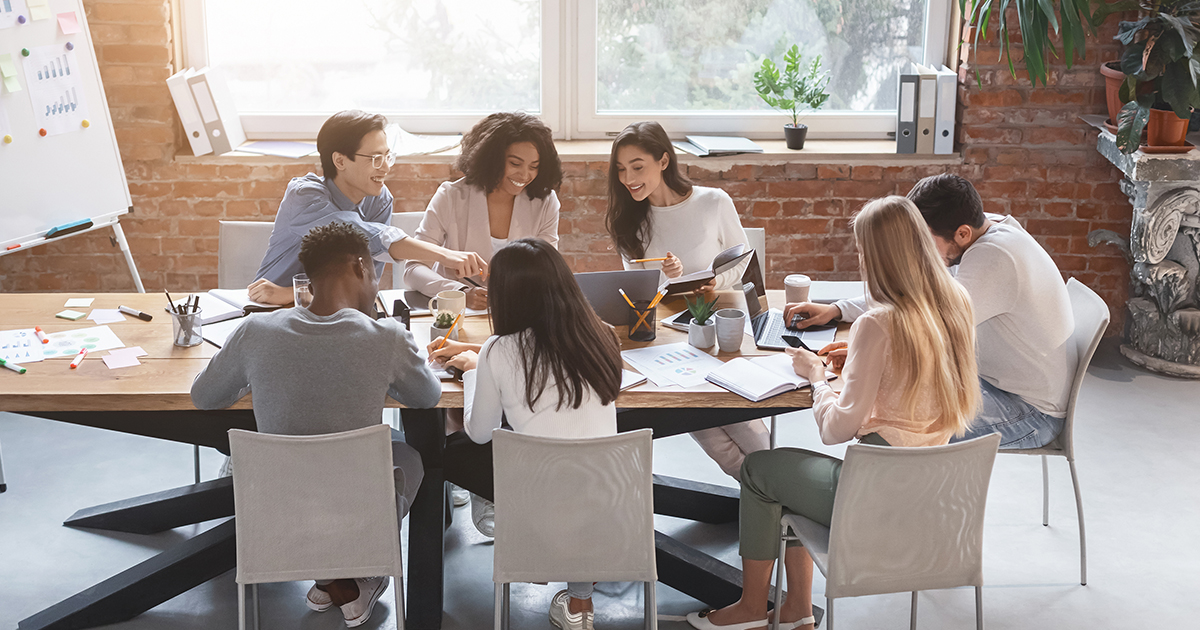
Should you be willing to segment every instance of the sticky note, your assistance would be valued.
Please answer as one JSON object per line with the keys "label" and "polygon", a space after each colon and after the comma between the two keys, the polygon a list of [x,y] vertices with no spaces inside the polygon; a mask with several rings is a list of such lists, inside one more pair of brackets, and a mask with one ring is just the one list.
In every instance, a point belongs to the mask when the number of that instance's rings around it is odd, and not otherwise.
{"label": "sticky note", "polygon": [[11,53],[0,55],[0,75],[6,78],[16,76],[16,67],[14,62],[13,62]]}
{"label": "sticky note", "polygon": [[29,7],[31,19],[35,21],[45,20],[51,18],[53,14],[49,7],[43,6],[39,6],[37,7]]}
{"label": "sticky note", "polygon": [[63,33],[68,35],[78,33],[80,30],[76,13],[72,11],[72,12],[61,13],[57,14],[57,19],[60,27]]}
{"label": "sticky note", "polygon": [[101,358],[109,369],[113,369],[137,366],[141,365],[136,356],[130,353],[119,353],[117,354],[111,353]]}
{"label": "sticky note", "polygon": [[87,318],[93,321],[98,325],[101,325],[125,321],[124,316],[120,313],[118,309],[93,309]]}
{"label": "sticky note", "polygon": [[76,321],[82,318],[86,315],[85,313],[72,310],[68,309],[63,311],[56,314],[55,317],[69,320]]}
{"label": "sticky note", "polygon": [[4,78],[4,86],[8,92],[13,93],[22,91],[22,88],[19,82],[18,77],[14,76]]}
{"label": "sticky note", "polygon": [[67,308],[90,307],[95,298],[69,298],[64,305]]}

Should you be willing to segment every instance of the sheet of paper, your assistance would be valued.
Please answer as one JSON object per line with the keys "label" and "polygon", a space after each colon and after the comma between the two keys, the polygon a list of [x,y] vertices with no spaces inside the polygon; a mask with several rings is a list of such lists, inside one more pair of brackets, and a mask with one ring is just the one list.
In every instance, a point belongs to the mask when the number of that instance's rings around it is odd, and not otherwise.
{"label": "sheet of paper", "polygon": [[43,345],[36,335],[33,328],[4,331],[0,331],[0,358],[15,364],[43,361]]}
{"label": "sheet of paper", "polygon": [[111,323],[124,322],[126,318],[116,309],[93,309],[88,316],[87,319],[94,321],[98,325],[102,325]]}
{"label": "sheet of paper", "polygon": [[418,355],[425,360],[427,365],[439,380],[448,380],[453,379],[453,374],[447,370],[441,365],[429,362],[429,353],[427,348],[430,342],[431,330],[429,327],[417,327],[423,330],[423,333],[414,333],[414,341],[417,346]]}
{"label": "sheet of paper", "polygon": [[69,298],[64,305],[67,308],[86,308],[91,306],[95,298]]}
{"label": "sheet of paper", "polygon": [[49,135],[80,131],[82,121],[88,118],[88,110],[84,89],[81,82],[76,50],[65,50],[61,44],[30,48],[30,55],[24,58],[25,75],[33,108],[35,126],[45,129]]}
{"label": "sheet of paper", "polygon": [[285,141],[251,141],[237,147],[237,151],[254,154],[284,157],[296,159],[317,153],[317,147],[315,143],[309,142]]}
{"label": "sheet of paper", "polygon": [[707,376],[712,370],[722,365],[722,361],[686,343],[676,343],[622,351],[622,357],[642,373],[657,383],[673,383],[685,388],[694,387],[704,383]]}
{"label": "sheet of paper", "polygon": [[108,326],[97,326],[89,328],[58,332],[47,335],[51,343],[43,345],[44,356],[49,359],[60,358],[73,358],[81,348],[86,348],[92,352],[124,347],[123,343]]}
{"label": "sheet of paper", "polygon": [[113,369],[137,366],[141,364],[137,357],[128,353],[122,353],[118,354],[109,354],[101,358],[109,369]]}
{"label": "sheet of paper", "polygon": [[116,355],[121,354],[130,355],[136,358],[137,357],[147,356],[148,353],[139,346],[110,350],[109,355]]}
{"label": "sheet of paper", "polygon": [[24,0],[0,0],[0,29],[10,28],[18,24],[18,17],[26,14],[26,8]]}
{"label": "sheet of paper", "polygon": [[385,127],[385,132],[391,153],[397,156],[422,155],[437,153],[453,148],[461,144],[462,135],[448,135],[436,136],[411,134],[395,124]]}
{"label": "sheet of paper", "polygon": [[810,348],[815,351],[819,350],[824,346],[833,342],[836,334],[836,326],[830,326],[826,328],[808,329],[804,330],[800,336],[803,342]]}
{"label": "sheet of paper", "polygon": [[57,14],[57,19],[60,27],[63,34],[69,35],[78,33],[80,29],[75,11]]}

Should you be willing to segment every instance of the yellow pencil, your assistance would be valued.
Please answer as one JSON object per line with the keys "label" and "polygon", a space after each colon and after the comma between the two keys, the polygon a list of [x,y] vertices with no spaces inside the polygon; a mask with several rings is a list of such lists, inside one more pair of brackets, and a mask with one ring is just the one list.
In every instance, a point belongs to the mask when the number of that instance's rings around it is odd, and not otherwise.
{"label": "yellow pencil", "polygon": [[625,300],[629,305],[632,308],[636,310],[636,308],[633,303],[624,291],[623,289],[618,289],[620,293]]}
{"label": "yellow pencil", "polygon": [[652,310],[658,303],[666,294],[666,290],[663,290],[658,292],[647,308]]}
{"label": "yellow pencil", "polygon": [[436,350],[440,350],[446,343],[449,337],[454,331],[459,322],[463,316],[463,314],[461,311],[451,326],[451,327],[443,338],[441,343]]}
{"label": "yellow pencil", "polygon": [[629,261],[632,263],[661,262],[669,259],[666,257],[659,257],[657,258],[650,258],[636,259]]}

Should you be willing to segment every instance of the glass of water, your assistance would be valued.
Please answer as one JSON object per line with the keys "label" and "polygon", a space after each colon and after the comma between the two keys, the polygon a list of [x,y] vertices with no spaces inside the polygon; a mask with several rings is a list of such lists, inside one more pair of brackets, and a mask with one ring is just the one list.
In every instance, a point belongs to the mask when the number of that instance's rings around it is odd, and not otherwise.
{"label": "glass of water", "polygon": [[303,307],[307,308],[311,303],[313,299],[313,295],[310,280],[306,274],[302,273],[293,276],[294,303],[298,307]]}

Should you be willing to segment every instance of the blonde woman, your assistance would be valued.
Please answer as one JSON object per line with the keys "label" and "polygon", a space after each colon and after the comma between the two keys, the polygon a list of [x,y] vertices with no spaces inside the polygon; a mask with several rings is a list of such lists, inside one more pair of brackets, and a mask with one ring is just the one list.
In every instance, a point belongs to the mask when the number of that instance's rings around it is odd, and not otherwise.
{"label": "blonde woman", "polygon": [[[942,445],[965,432],[981,400],[975,357],[975,336],[972,309],[967,293],[949,274],[915,205],[904,197],[893,196],[869,202],[854,218],[853,225],[862,270],[874,307],[856,320],[851,329],[842,374],[846,386],[839,396],[823,380],[826,367],[819,356],[805,351],[792,352],[794,370],[813,381],[814,415],[823,444],[838,444],[856,438],[865,443],[900,447]],[[741,473],[740,551],[743,561],[743,595],[739,601],[721,610],[689,614],[688,623],[701,630],[748,630],[766,626],[770,576],[778,553],[779,524],[782,508],[829,525],[842,460],[800,449],[783,448],[748,454]],[[789,597],[780,608],[781,629],[812,628],[812,560],[803,546],[791,546],[785,556]],[[820,354],[831,353],[841,345],[830,344]]]}

